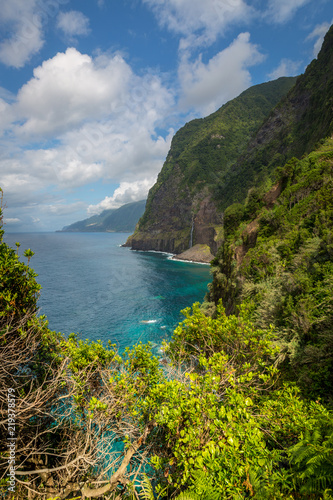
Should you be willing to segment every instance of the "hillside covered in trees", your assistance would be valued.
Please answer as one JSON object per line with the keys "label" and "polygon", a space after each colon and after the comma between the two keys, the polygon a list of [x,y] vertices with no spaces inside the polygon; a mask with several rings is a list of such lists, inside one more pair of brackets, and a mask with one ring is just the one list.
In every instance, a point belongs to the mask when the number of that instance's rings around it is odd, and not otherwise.
{"label": "hillside covered in trees", "polygon": [[[30,264],[33,254],[28,248],[25,253],[26,263],[4,242],[2,228],[0,235],[0,423],[0,491],[9,500],[44,499],[166,499],[225,500],[253,498],[259,500],[333,500],[333,354],[333,298],[333,136],[332,83],[333,31],[331,27],[318,58],[270,115],[237,161],[236,172],[242,172],[243,165],[253,166],[252,186],[244,176],[239,181],[247,196],[224,207],[220,235],[221,244],[212,263],[213,280],[204,303],[184,310],[184,321],[175,329],[172,339],[163,345],[163,358],[153,356],[150,344],[136,344],[120,354],[115,346],[81,340],[73,334],[68,338],[49,330],[46,319],[38,316],[37,300],[40,288]],[[284,109],[290,111],[290,119],[285,111],[274,134],[272,125]],[[280,144],[280,156],[273,158],[271,146]],[[258,170],[259,160],[266,157],[273,160]]]}
{"label": "hillside covered in trees", "polygon": [[264,194],[252,189],[245,205],[234,204],[226,208],[224,222],[224,242],[213,262],[213,281],[207,298],[211,305],[222,301],[228,313],[234,313],[240,305],[247,306],[256,325],[263,327],[273,324],[279,331],[280,358],[289,359],[288,370],[290,377],[296,376],[297,381],[307,393],[331,400],[333,395],[333,298],[332,294],[333,272],[333,138],[329,138],[308,155],[299,160],[294,158],[276,171],[276,183],[270,191]]}

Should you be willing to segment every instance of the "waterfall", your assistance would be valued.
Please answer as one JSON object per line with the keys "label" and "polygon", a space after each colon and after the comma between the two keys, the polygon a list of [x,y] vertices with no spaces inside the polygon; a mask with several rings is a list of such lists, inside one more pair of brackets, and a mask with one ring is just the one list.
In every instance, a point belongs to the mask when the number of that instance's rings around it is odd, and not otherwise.
{"label": "waterfall", "polygon": [[189,247],[190,249],[193,245],[193,239],[194,223],[194,219],[192,219],[192,223],[191,227],[190,236]]}

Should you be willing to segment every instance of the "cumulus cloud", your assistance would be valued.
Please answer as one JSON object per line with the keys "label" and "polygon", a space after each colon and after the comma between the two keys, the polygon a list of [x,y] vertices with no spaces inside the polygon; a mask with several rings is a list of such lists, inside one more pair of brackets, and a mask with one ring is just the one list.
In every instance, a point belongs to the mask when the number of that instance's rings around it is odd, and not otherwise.
{"label": "cumulus cloud", "polygon": [[[74,188],[103,177],[117,181],[126,181],[135,175],[137,179],[154,176],[161,167],[170,145],[172,130],[166,138],[155,134],[155,128],[161,124],[173,104],[173,95],[163,84],[159,76],[150,74],[140,77],[134,74],[123,58],[117,55],[108,57],[98,57],[94,59],[71,48],[44,63],[34,71],[34,77],[19,91],[17,101],[13,106],[18,116],[21,116],[21,124],[15,127],[15,132],[28,141],[35,136],[57,138],[57,144],[52,147],[29,150],[27,147],[14,159],[3,160],[2,165],[7,167],[12,175],[19,174],[24,179],[25,172],[37,175],[39,180],[67,188]],[[6,179],[6,185],[15,177],[10,177]],[[27,181],[33,183],[33,178]]]}
{"label": "cumulus cloud", "polygon": [[264,56],[259,52],[258,47],[250,42],[250,37],[249,33],[241,33],[227,48],[217,54],[205,64],[200,56],[194,63],[190,62],[187,58],[183,58],[179,67],[179,76],[182,88],[182,95],[181,104],[185,107],[191,107],[198,111],[203,115],[213,112],[226,102],[235,97],[244,90],[251,84],[251,76],[248,68],[262,61]]}
{"label": "cumulus cloud", "polygon": [[265,17],[270,21],[280,24],[284,23],[288,21],[295,15],[296,11],[311,1],[312,0],[269,0],[267,9],[265,13]]}
{"label": "cumulus cloud", "polygon": [[[99,125],[86,127],[84,131],[73,131],[64,138],[64,142],[56,148],[29,150],[22,151],[13,158],[3,159],[0,163],[1,186],[15,204],[30,203],[32,195],[39,199],[38,192],[42,192],[47,186],[55,186],[55,191],[62,190],[74,190],[89,183],[103,179],[115,182],[128,182],[135,177],[144,187],[146,178],[154,179],[161,168],[171,142],[171,133],[167,138],[153,137],[143,127],[140,131],[135,125],[129,126],[127,131],[120,135],[115,124],[109,124],[103,131],[99,137],[93,133]],[[125,127],[125,120],[121,126]]]}
{"label": "cumulus cloud", "polygon": [[57,27],[63,31],[65,35],[69,37],[82,36],[88,35],[90,32],[89,24],[89,20],[82,12],[73,10],[68,12],[60,12],[58,16],[57,23]]}
{"label": "cumulus cloud", "polygon": [[[89,183],[102,180],[122,186],[112,197],[115,204],[144,198],[161,168],[171,142],[172,128],[166,136],[159,135],[156,130],[166,127],[165,117],[171,114],[174,103],[174,95],[164,84],[160,76],[151,72],[138,76],[119,54],[100,56],[93,58],[70,47],[65,53],[59,53],[35,69],[33,78],[21,88],[14,102],[0,101],[11,120],[0,123],[10,139],[0,154],[0,172],[1,184],[11,205],[18,207],[29,207],[29,212],[38,210],[34,208],[37,199],[42,214],[62,214],[65,218],[65,212],[58,203],[64,196]],[[135,178],[137,184],[130,185]],[[71,208],[77,210],[77,204]],[[33,140],[34,146],[29,148]]]}
{"label": "cumulus cloud", "polygon": [[318,54],[321,48],[323,41],[324,37],[333,21],[333,19],[330,24],[326,22],[316,26],[313,31],[309,34],[306,40],[313,40],[315,41],[313,49],[313,54],[315,58]]}
{"label": "cumulus cloud", "polygon": [[203,0],[142,0],[146,5],[152,9],[156,16],[161,26],[186,38],[181,43],[183,49],[185,45],[188,48],[190,44],[212,43],[220,35],[221,35],[230,24],[247,21],[254,15],[254,9],[248,5],[242,0]]}
{"label": "cumulus cloud", "polygon": [[287,59],[283,58],[285,59],[282,59],[278,67],[276,68],[268,75],[269,79],[273,80],[282,77],[295,76],[299,74],[302,63],[298,61],[294,61]]}
{"label": "cumulus cloud", "polygon": [[124,204],[145,199],[147,196],[149,190],[156,181],[156,177],[149,179],[145,179],[141,181],[129,182],[121,182],[119,187],[114,191],[113,196],[109,197],[110,196],[105,197],[101,202],[95,205],[89,205],[88,210],[88,214],[91,215],[99,214],[104,210],[118,208]]}
{"label": "cumulus cloud", "polygon": [[121,56],[115,55],[110,58],[99,57],[93,60],[89,55],[82,54],[74,48],[68,48],[65,53],[60,53],[48,60],[34,70],[34,77],[20,89],[18,96],[17,111],[25,122],[19,128],[18,132],[26,134],[52,134],[66,131],[88,119],[106,116],[119,101],[124,97],[131,74],[131,69]]}
{"label": "cumulus cloud", "polygon": [[[40,51],[44,43],[42,24],[42,18],[39,14],[39,8],[36,0],[0,0],[1,21],[0,22],[2,28],[6,34],[0,44],[0,61],[5,64],[17,68],[21,68],[35,54]],[[8,31],[12,34],[7,36]]]}
{"label": "cumulus cloud", "polygon": [[65,149],[67,157],[78,162],[90,162],[94,159],[103,165],[103,176],[111,180],[121,179],[126,180],[130,179],[134,176],[139,179],[158,172],[170,146],[172,130],[166,138],[159,136],[152,135],[150,129],[152,125],[149,121],[149,115],[141,117],[131,111],[124,111],[117,121],[110,121],[103,124],[90,124],[77,131],[69,133],[64,139],[66,145]]}

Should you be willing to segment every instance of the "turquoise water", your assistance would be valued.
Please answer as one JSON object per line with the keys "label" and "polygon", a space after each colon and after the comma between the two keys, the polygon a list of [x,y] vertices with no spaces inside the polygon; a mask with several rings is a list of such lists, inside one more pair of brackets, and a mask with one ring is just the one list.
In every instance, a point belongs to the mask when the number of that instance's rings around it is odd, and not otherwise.
{"label": "turquoise water", "polygon": [[162,340],[169,339],[175,327],[183,317],[179,311],[197,301],[202,301],[207,290],[207,285],[211,280],[209,266],[197,264],[172,261],[165,254],[150,252],[135,252],[119,246],[126,241],[128,234],[108,233],[25,233],[23,234],[5,234],[5,241],[15,249],[15,241],[21,242],[20,253],[30,247],[35,253],[30,264],[38,274],[37,281],[43,286],[39,302],[40,314],[46,314],[51,329],[62,332],[67,335],[72,332],[79,333],[81,338],[95,340],[111,341],[118,344],[120,349],[140,341],[152,341],[157,351]]}

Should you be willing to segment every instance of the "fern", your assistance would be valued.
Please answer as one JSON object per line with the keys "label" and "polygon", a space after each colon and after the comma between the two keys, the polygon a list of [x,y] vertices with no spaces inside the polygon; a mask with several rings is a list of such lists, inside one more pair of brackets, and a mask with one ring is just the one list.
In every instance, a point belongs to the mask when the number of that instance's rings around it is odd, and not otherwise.
{"label": "fern", "polygon": [[191,488],[180,494],[175,500],[220,500],[222,494],[216,488],[213,484],[212,480],[202,471],[195,471],[193,475],[194,482]]}
{"label": "fern", "polygon": [[147,475],[145,474],[144,474],[140,485],[142,489],[140,492],[140,496],[139,494],[141,500],[154,500],[155,498],[153,488],[151,483]]}
{"label": "fern", "polygon": [[298,475],[301,485],[300,493],[322,493],[328,488],[333,485],[333,431],[332,427],[328,428],[326,425],[311,432],[307,431],[302,440],[290,449],[291,457],[291,462],[297,466],[298,470]]}
{"label": "fern", "polygon": [[182,493],[175,498],[175,500],[200,500],[200,497],[195,493],[188,490]]}

